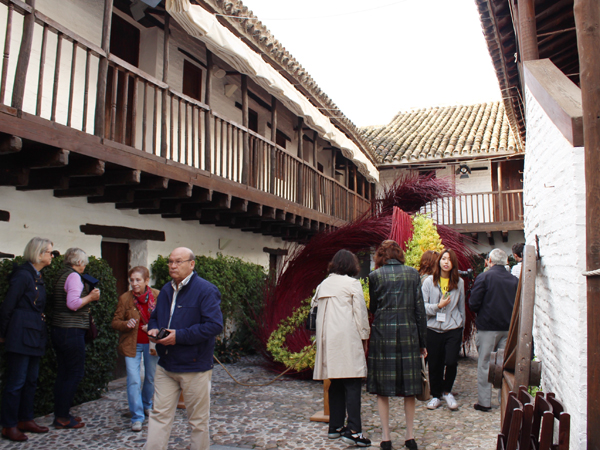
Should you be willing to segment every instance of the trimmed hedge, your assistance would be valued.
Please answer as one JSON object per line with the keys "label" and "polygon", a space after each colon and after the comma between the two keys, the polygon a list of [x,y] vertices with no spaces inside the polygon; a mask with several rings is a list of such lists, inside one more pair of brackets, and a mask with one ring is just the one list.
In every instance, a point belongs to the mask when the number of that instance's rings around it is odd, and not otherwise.
{"label": "trimmed hedge", "polygon": [[[110,326],[117,303],[116,282],[111,269],[106,261],[90,256],[85,272],[99,280],[98,287],[101,291],[100,301],[91,303],[91,312],[98,329],[98,338],[86,346],[85,375],[79,386],[74,401],[74,405],[100,398],[112,379],[117,358],[116,350],[118,342],[117,334]],[[54,401],[53,389],[56,376],[56,358],[50,339],[50,329],[48,325],[48,346],[41,362],[38,384],[34,403],[36,416],[48,414],[53,411]],[[47,303],[45,311],[48,324],[52,315],[52,297],[55,281],[63,266],[63,256],[54,259],[51,265],[42,270],[47,293]],[[4,300],[8,288],[10,275],[13,269],[13,260],[1,260],[0,265],[0,303]],[[0,363],[0,374],[5,373],[6,361],[3,356]],[[17,257],[14,261],[18,264],[23,264],[23,258]],[[2,356],[4,352],[4,346],[0,345]]]}
{"label": "trimmed hedge", "polygon": [[[217,342],[215,348],[215,355],[223,362],[233,361],[243,354],[252,351],[256,346],[255,338],[250,331],[255,323],[255,318],[263,303],[263,298],[267,274],[262,266],[244,261],[238,257],[227,256],[217,253],[216,257],[204,256],[195,256],[195,270],[199,276],[216,285],[221,293],[221,309],[225,324],[235,324],[235,331],[228,337],[226,329],[222,336],[217,337]],[[168,272],[167,257],[159,256],[151,266],[152,276],[155,281],[154,288],[160,289],[171,280]]]}

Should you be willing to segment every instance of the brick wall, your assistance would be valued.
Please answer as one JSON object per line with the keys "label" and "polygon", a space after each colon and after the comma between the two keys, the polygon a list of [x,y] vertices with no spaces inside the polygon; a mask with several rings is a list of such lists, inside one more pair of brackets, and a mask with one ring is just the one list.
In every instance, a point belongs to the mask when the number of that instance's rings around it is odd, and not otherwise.
{"label": "brick wall", "polygon": [[542,385],[544,391],[554,391],[571,415],[571,449],[585,449],[586,417],[587,338],[586,323],[586,280],[581,274],[585,269],[585,209],[584,150],[580,147],[574,149],[553,124],[534,97],[526,91],[527,143],[524,174],[525,178],[524,196],[525,234],[527,244],[535,245],[535,235],[539,236],[541,259],[537,264],[536,290],[534,324],[535,354],[543,362]]}

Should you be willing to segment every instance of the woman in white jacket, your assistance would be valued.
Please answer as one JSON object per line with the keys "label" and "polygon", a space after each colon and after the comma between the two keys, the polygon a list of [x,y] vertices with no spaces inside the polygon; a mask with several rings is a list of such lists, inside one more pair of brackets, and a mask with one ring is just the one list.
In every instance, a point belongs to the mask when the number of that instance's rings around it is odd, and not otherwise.
{"label": "woman in white jacket", "polygon": [[[316,326],[316,353],[313,379],[318,380],[331,379],[329,390],[330,417],[328,438],[333,439],[342,438],[346,443],[365,447],[370,445],[371,441],[362,435],[360,410],[362,380],[367,374],[365,351],[370,331],[366,306],[360,282],[354,278],[359,272],[358,258],[348,250],[339,250],[328,266],[329,276],[318,286],[311,306],[318,306]],[[344,425],[347,413],[347,426]]]}

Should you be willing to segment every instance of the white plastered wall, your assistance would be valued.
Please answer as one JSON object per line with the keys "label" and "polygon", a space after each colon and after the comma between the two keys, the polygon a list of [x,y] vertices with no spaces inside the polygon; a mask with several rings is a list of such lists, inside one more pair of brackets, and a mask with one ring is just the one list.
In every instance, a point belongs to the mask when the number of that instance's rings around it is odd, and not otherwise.
{"label": "white plastered wall", "polygon": [[574,148],[559,131],[530,92],[526,90],[527,145],[524,172],[525,179],[524,190],[525,235],[527,244],[535,246],[535,237],[539,237],[541,259],[537,264],[534,326],[535,354],[542,363],[542,387],[545,392],[554,392],[557,398],[562,401],[571,417],[571,431],[570,448],[580,450],[586,449],[587,356],[586,280],[581,274],[585,269],[585,199],[584,148],[578,147]]}
{"label": "white plastered wall", "polygon": [[63,253],[67,248],[75,246],[83,249],[90,255],[101,256],[101,236],[87,235],[80,231],[80,225],[88,224],[126,227],[138,229],[165,231],[165,242],[130,240],[130,265],[150,265],[158,255],[167,256],[172,249],[181,246],[189,247],[198,255],[214,256],[219,252],[225,255],[239,257],[246,261],[269,267],[269,255],[263,251],[263,247],[274,248],[287,248],[288,244],[278,238],[212,225],[202,225],[195,221],[183,221],[179,219],[163,219],[158,215],[141,215],[136,211],[115,209],[114,204],[88,204],[86,198],[59,199],[54,197],[51,191],[18,191],[11,187],[0,187],[0,209],[10,211],[10,222],[0,222],[0,251],[17,255],[21,255],[26,244],[34,236],[47,237],[53,241],[56,249]]}

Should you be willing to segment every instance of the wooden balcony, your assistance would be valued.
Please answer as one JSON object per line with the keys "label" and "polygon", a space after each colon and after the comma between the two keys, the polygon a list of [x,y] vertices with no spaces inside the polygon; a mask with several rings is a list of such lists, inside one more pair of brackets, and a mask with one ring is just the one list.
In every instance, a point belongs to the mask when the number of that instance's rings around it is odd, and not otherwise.
{"label": "wooden balcony", "polygon": [[523,230],[523,212],[522,189],[509,191],[460,194],[452,198],[445,198],[428,204],[422,209],[421,213],[429,214],[436,223],[450,226],[461,233],[491,232],[496,231],[506,232],[514,230]]}
{"label": "wooden balcony", "polygon": [[[22,190],[53,189],[56,197],[86,196],[89,203],[110,202],[123,209],[136,209],[143,214],[160,214],[164,217],[198,221],[276,236],[291,240],[302,240],[321,230],[352,220],[370,208],[370,201],[264,137],[214,111],[207,105],[174,90],[170,86],[109,53],[17,0],[0,0],[7,5],[7,26],[1,32],[11,44],[5,46],[0,85],[0,185],[10,185]],[[21,56],[9,52],[23,36],[12,27],[18,14],[25,16],[25,30],[28,18],[33,16],[36,39],[32,39],[27,75],[19,72]]]}

